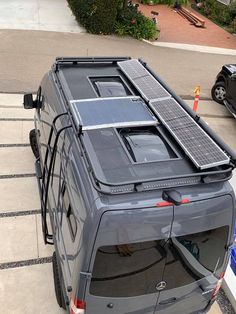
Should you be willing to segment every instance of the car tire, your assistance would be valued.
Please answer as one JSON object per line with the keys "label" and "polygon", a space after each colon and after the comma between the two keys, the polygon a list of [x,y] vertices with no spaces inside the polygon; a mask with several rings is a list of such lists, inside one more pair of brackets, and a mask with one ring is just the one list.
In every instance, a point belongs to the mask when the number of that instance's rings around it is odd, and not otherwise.
{"label": "car tire", "polygon": [[224,104],[223,101],[225,100],[226,94],[226,90],[225,83],[223,81],[219,81],[221,82],[218,82],[213,86],[211,91],[212,99],[218,103],[223,105]]}
{"label": "car tire", "polygon": [[38,132],[34,129],[32,129],[29,134],[29,139],[31,147],[32,150],[34,155],[36,158],[37,160],[39,157],[39,150],[37,141],[37,137],[36,132]]}
{"label": "car tire", "polygon": [[54,252],[52,258],[53,271],[54,285],[57,302],[60,307],[64,309],[66,309],[65,299],[64,298],[62,289],[61,284],[61,278],[60,274],[61,274],[59,266],[57,261],[56,252]]}

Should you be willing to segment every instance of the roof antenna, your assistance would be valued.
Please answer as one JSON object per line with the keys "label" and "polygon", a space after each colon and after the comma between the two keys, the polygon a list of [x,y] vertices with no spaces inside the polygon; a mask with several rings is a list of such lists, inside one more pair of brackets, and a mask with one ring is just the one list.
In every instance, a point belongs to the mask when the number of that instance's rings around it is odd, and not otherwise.
{"label": "roof antenna", "polygon": [[177,207],[177,205],[181,205],[182,201],[182,198],[181,193],[175,190],[165,190],[164,192],[163,190],[162,196],[163,200],[164,200],[171,203],[175,204]]}

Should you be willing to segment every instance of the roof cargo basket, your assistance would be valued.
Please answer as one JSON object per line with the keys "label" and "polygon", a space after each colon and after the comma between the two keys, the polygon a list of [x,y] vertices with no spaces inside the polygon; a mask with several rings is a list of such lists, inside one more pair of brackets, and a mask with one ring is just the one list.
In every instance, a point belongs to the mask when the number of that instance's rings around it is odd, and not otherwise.
{"label": "roof cargo basket", "polygon": [[[68,71],[81,71],[91,69],[91,63],[97,69],[101,69],[103,65],[108,70],[113,67],[112,78],[116,72],[122,78],[122,82],[126,82],[131,90],[135,91],[132,95],[120,97],[102,97],[83,99],[74,99],[69,97],[70,93],[64,94],[68,108],[69,115],[72,119],[72,125],[78,135],[78,141],[89,174],[95,188],[103,193],[118,194],[188,185],[225,181],[231,178],[233,169],[236,164],[236,153],[223,142],[206,124],[202,119],[198,116],[141,60],[132,59],[128,57],[98,57],[86,58],[57,58],[54,66],[59,70],[55,72],[58,84],[61,84],[63,93],[63,84],[67,83],[67,87],[70,88],[69,76],[63,76],[63,71],[67,71],[67,65],[71,66]],[[171,150],[171,158],[160,158],[148,160],[146,155],[137,161],[131,148],[135,148],[137,153],[143,154],[142,150],[148,149],[147,145],[159,145],[158,140],[163,150],[166,145],[166,157]],[[144,137],[148,144],[142,144]],[[73,72],[73,79],[77,72]],[[87,81],[90,76],[86,76]]]}
{"label": "roof cargo basket", "polygon": [[131,59],[130,57],[58,57],[53,65],[53,70],[54,68],[57,72],[59,66],[64,65],[62,66],[68,65],[72,65],[88,63],[92,63],[96,64],[103,63],[116,63],[120,61],[123,61]]}

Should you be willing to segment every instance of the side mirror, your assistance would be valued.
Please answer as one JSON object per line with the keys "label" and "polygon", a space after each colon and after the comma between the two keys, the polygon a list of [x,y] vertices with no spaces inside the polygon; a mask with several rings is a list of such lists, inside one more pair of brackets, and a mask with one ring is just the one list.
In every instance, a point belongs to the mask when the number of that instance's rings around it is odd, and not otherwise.
{"label": "side mirror", "polygon": [[26,94],[25,93],[24,98],[23,104],[25,109],[31,109],[35,108],[35,101],[34,103],[32,94]]}
{"label": "side mirror", "polygon": [[231,80],[236,80],[236,73],[233,73],[230,77]]}

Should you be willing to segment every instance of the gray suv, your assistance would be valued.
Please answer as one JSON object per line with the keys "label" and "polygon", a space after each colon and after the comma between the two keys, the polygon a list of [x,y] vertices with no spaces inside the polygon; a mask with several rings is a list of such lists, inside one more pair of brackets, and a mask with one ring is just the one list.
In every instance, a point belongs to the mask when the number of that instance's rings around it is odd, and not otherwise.
{"label": "gray suv", "polygon": [[141,60],[136,60],[126,57],[99,57],[93,58],[58,58],[48,73],[44,76],[35,99],[29,93],[23,97],[25,109],[35,108],[35,127],[30,133],[31,146],[36,158],[35,164],[41,202],[42,228],[45,244],[54,244],[53,269],[56,298],[59,305],[71,314],[169,314],[206,313],[214,301],[221,284],[228,261],[230,248],[233,240],[233,222],[235,218],[235,196],[229,181],[236,162],[236,154],[211,131],[207,125]]}

